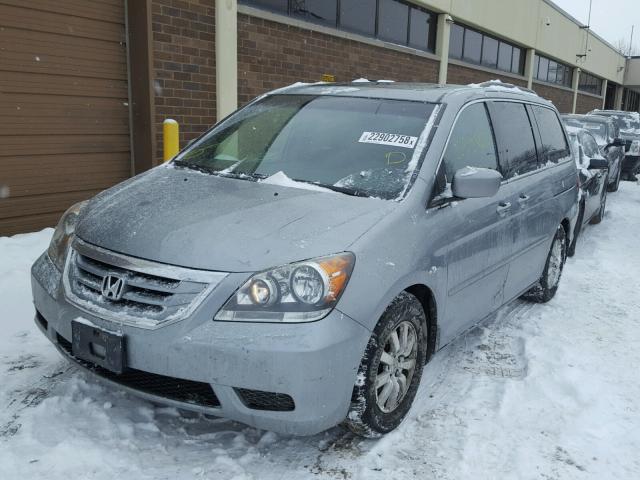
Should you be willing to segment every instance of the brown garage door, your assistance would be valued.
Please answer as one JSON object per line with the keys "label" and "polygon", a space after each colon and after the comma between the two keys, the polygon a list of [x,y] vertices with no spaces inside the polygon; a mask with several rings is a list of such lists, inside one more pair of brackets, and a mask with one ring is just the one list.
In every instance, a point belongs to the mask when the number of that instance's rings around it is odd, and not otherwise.
{"label": "brown garage door", "polygon": [[123,0],[0,0],[0,236],[37,230],[47,226],[54,226],[63,211],[73,203],[87,198],[129,176],[131,169],[129,145],[127,73]]}

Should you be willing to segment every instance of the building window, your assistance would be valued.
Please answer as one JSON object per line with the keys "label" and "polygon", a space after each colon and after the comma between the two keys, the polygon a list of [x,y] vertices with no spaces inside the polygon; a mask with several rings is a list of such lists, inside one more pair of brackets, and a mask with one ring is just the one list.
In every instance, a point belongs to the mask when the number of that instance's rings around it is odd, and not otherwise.
{"label": "building window", "polygon": [[567,65],[545,57],[536,54],[534,59],[533,74],[534,79],[545,82],[552,83],[570,88],[572,86],[573,72],[573,68]]}
{"label": "building window", "polygon": [[409,19],[409,5],[393,0],[379,0],[379,4],[378,37],[383,40],[398,44],[407,44],[408,39]]}
{"label": "building window", "polygon": [[375,37],[376,27],[376,0],[340,0],[340,28],[370,37]]}
{"label": "building window", "polygon": [[436,30],[437,16],[419,8],[411,7],[410,12],[409,37],[409,47],[427,51],[434,51],[436,40]]}
{"label": "building window", "polygon": [[294,17],[311,22],[335,27],[337,23],[337,0],[297,0],[291,2],[291,15]]}
{"label": "building window", "polygon": [[258,8],[266,9],[272,11],[280,13],[288,13],[288,0],[250,0],[252,1],[242,2]]}
{"label": "building window", "polygon": [[242,4],[283,14],[302,20],[340,29],[429,52],[435,52],[437,15],[425,9],[400,0],[238,0]]}
{"label": "building window", "polygon": [[584,71],[580,73],[579,82],[579,90],[584,92],[593,94],[598,96],[602,96],[602,80]]}
{"label": "building window", "polygon": [[478,31],[460,24],[455,24],[451,27],[449,51],[449,57],[507,72],[523,75],[524,70],[522,49],[514,45]]}

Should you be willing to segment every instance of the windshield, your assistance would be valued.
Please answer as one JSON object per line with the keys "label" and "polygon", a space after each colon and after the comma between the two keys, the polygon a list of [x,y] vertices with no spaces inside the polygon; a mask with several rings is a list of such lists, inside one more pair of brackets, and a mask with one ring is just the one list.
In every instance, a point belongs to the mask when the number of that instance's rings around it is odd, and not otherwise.
{"label": "windshield", "polygon": [[175,159],[176,164],[205,171],[209,173],[248,180],[261,180],[272,176],[285,184],[293,184],[290,180],[315,184],[348,194],[393,199],[400,197],[407,188],[421,153],[419,138],[423,133],[436,105],[428,103],[379,99],[330,96],[297,95],[272,95],[241,110],[217,126]]}
{"label": "windshield", "polygon": [[595,121],[590,121],[585,119],[565,118],[565,125],[572,126],[587,129],[595,138],[599,145],[607,144],[607,124],[601,122]]}

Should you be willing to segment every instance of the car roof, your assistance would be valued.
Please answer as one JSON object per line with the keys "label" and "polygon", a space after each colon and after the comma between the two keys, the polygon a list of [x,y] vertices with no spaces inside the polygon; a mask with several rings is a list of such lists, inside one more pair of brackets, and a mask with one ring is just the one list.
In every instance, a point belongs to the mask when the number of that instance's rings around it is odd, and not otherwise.
{"label": "car roof", "polygon": [[525,88],[498,81],[485,82],[480,84],[460,85],[444,85],[424,83],[413,83],[378,81],[363,81],[347,83],[317,83],[311,84],[299,83],[271,92],[273,94],[320,95],[405,100],[438,103],[464,103],[477,99],[503,98],[530,101],[552,107],[552,103],[540,97],[534,92]]}
{"label": "car roof", "polygon": [[636,117],[638,113],[634,112],[617,110],[601,110],[597,109],[590,112],[589,115],[613,116],[623,116]]}
{"label": "car roof", "polygon": [[612,119],[608,117],[604,116],[599,116],[595,114],[588,114],[590,115],[582,114],[562,114],[561,117],[568,120],[572,119],[580,121],[581,120],[590,122],[595,123],[600,123],[604,124],[613,123]]}

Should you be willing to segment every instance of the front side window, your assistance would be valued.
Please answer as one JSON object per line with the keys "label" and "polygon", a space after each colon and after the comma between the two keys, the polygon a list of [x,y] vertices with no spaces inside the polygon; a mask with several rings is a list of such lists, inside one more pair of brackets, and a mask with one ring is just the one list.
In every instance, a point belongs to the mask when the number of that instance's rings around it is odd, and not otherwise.
{"label": "front side window", "polygon": [[491,102],[491,114],[496,135],[501,163],[505,172],[505,177],[510,178],[538,169],[537,154],[531,122],[524,104],[512,102]]}
{"label": "front side window", "polygon": [[435,108],[435,104],[419,102],[336,96],[294,95],[273,95],[242,109],[214,128],[200,140],[177,157],[174,164],[204,171],[216,175],[247,180],[260,181],[277,174],[278,178],[314,184],[349,194],[390,199],[396,199],[405,191],[418,164],[414,156],[418,140]]}
{"label": "front side window", "polygon": [[498,166],[495,145],[492,131],[485,105],[481,102],[469,106],[461,112],[452,131],[443,159],[447,183],[451,183],[454,175],[457,170],[467,167],[478,167],[498,170]]}
{"label": "front side window", "polygon": [[540,134],[542,143],[542,149],[545,161],[558,162],[561,158],[565,157],[569,154],[569,150],[562,126],[555,112],[549,108],[534,106],[532,108]]}

